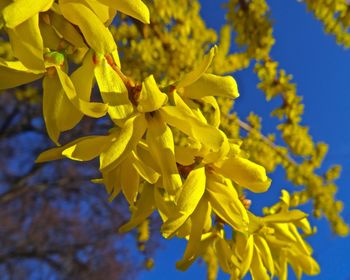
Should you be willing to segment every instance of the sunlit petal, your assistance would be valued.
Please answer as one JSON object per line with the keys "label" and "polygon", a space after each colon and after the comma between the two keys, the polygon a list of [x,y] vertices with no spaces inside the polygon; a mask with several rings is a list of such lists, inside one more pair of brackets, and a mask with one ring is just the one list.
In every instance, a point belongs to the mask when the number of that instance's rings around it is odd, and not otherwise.
{"label": "sunlit petal", "polygon": [[85,39],[91,48],[100,53],[106,54],[107,53],[111,53],[117,48],[113,37],[109,30],[104,25],[101,21],[92,10],[85,6],[83,1],[75,1],[73,2],[60,0],[60,9],[64,17],[69,21],[74,24],[78,26],[83,34]]}
{"label": "sunlit petal", "polygon": [[120,164],[129,154],[134,149],[141,138],[145,132],[147,125],[144,115],[135,115],[127,120],[124,125],[121,129],[116,139],[108,149],[101,154],[100,161],[100,170],[104,172],[112,169]]}
{"label": "sunlit petal", "polygon": [[166,94],[161,92],[157,85],[155,80],[154,79],[153,75],[152,75],[148,77],[147,77],[142,84],[142,90],[141,90],[139,99],[137,100],[138,104],[137,109],[140,112],[150,112],[158,110],[161,107],[167,102],[168,98]]}
{"label": "sunlit petal", "polygon": [[150,23],[150,16],[149,11],[146,5],[140,0],[117,0],[119,1],[111,0],[97,0],[100,2],[125,14],[135,18],[139,20],[144,23]]}

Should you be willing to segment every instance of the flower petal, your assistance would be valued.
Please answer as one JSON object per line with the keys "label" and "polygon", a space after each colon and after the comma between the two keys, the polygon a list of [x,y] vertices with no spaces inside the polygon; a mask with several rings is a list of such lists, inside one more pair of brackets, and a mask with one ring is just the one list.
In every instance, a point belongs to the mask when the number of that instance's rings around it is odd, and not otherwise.
{"label": "flower petal", "polygon": [[82,36],[74,26],[67,20],[61,15],[54,12],[50,12],[49,14],[50,18],[50,23],[54,28],[63,38],[74,46],[78,48],[87,48],[87,46],[84,41],[84,39]]}
{"label": "flower petal", "polygon": [[103,23],[107,26],[105,23],[109,21],[110,17],[110,9],[107,5],[103,4],[102,5],[99,1],[93,0],[85,0],[86,3],[89,7],[98,17],[101,21]]}
{"label": "flower petal", "polygon": [[229,157],[229,158],[217,164],[215,168],[218,172],[226,177],[231,179],[238,184],[254,192],[265,192],[269,187],[272,181],[267,177],[265,169],[261,166],[251,161],[244,158],[238,157]]}
{"label": "flower petal", "polygon": [[62,85],[62,87],[65,93],[68,98],[77,109],[86,115],[91,117],[98,118],[103,116],[107,113],[108,105],[106,104],[94,102],[89,102],[81,99],[77,96],[75,88],[73,83],[67,74],[60,69],[60,67],[56,66],[55,66],[59,79]]}
{"label": "flower petal", "polygon": [[112,169],[120,164],[131,152],[135,148],[137,144],[140,140],[145,132],[147,125],[144,115],[139,114],[133,116],[126,121],[124,125],[121,129],[115,141],[111,145],[108,149],[101,153],[100,162],[100,171],[105,172]]}
{"label": "flower petal", "polygon": [[113,135],[109,135],[105,136],[89,136],[78,139],[72,146],[72,143],[68,144],[70,146],[63,150],[62,155],[69,158],[73,160],[82,161],[88,161],[93,159],[100,155],[108,146],[111,142]]}
{"label": "flower petal", "polygon": [[136,202],[136,204],[134,208],[133,207],[132,215],[130,221],[125,224],[119,228],[119,232],[125,232],[129,231],[138,225],[150,216],[154,210],[155,206],[154,195],[154,186],[151,185],[147,183],[144,183],[142,191],[140,197]]}
{"label": "flower petal", "polygon": [[128,98],[128,91],[122,80],[118,75],[112,68],[108,63],[106,59],[103,58],[100,63],[95,66],[94,72],[102,98],[104,102],[109,104],[108,113],[113,120],[118,120],[123,119],[129,116],[133,111],[133,107],[131,103]]}
{"label": "flower petal", "polygon": [[267,271],[260,256],[258,249],[254,245],[254,250],[252,259],[251,263],[250,272],[251,272],[252,280],[269,280],[271,279],[268,275]]}
{"label": "flower petal", "polygon": [[176,106],[165,106],[159,109],[160,112],[164,120],[170,125],[177,128],[187,135],[200,142],[206,145],[214,150],[219,150],[224,141],[224,137],[223,136],[218,129],[202,122],[195,117],[191,110],[182,100],[182,99],[175,94]]}
{"label": "flower petal", "polygon": [[130,205],[133,205],[136,199],[138,192],[140,181],[140,177],[138,173],[132,164],[132,160],[131,153],[121,164],[119,168],[120,168],[121,184],[123,193]]}
{"label": "flower petal", "polygon": [[142,84],[142,88],[139,99],[137,101],[138,104],[137,109],[140,112],[150,112],[158,110],[161,107],[167,102],[168,98],[166,94],[160,91],[158,86],[152,74],[150,76],[146,78]]}
{"label": "flower petal", "polygon": [[184,96],[195,99],[199,99],[203,97],[210,96],[217,96],[231,98],[238,98],[239,94],[236,82],[232,76],[226,76],[224,77],[211,74],[203,74],[197,81],[184,88]]}
{"label": "flower petal", "polygon": [[48,10],[52,5],[54,1],[52,0],[16,0],[2,10],[3,17],[7,28],[13,28],[19,25],[40,12]]}
{"label": "flower petal", "polygon": [[243,279],[246,274],[248,271],[251,265],[252,260],[254,251],[254,239],[253,235],[248,236],[248,237],[243,234],[238,232],[235,236],[235,246],[237,255],[239,255],[241,260],[242,260],[240,267],[240,279]]}
{"label": "flower petal", "polygon": [[211,96],[207,96],[200,99],[202,100],[206,103],[211,105],[212,109],[214,110],[211,121],[209,119],[208,121],[211,125],[217,128],[219,128],[220,123],[221,119],[221,113],[220,108],[215,98]]}
{"label": "flower petal", "polygon": [[151,116],[147,119],[148,125],[148,129],[146,137],[146,141],[150,149],[152,155],[158,164],[161,171],[163,186],[170,194],[175,194],[182,185],[181,179],[176,166],[174,151],[174,143],[173,136],[171,130],[164,122],[159,114],[155,112],[152,118]]}
{"label": "flower petal", "polygon": [[11,44],[14,54],[24,65],[30,69],[39,70],[44,71],[45,68],[43,56],[43,42],[40,31],[39,24],[39,15],[35,14],[19,25],[18,25],[13,29],[8,29],[8,33]]}
{"label": "flower petal", "polygon": [[288,258],[290,258],[294,264],[298,265],[302,270],[305,274],[310,275],[316,275],[320,273],[320,268],[318,263],[310,256],[298,254],[290,250],[290,254],[288,254]]}
{"label": "flower petal", "polygon": [[231,274],[235,272],[233,271],[240,266],[238,261],[233,254],[233,252],[227,241],[221,238],[216,238],[214,245],[215,243],[216,254],[220,264],[220,266],[224,272]]}
{"label": "flower petal", "polygon": [[101,153],[111,141],[113,135],[101,136],[88,136],[77,139],[61,147],[50,149],[40,154],[36,161],[37,163],[50,161],[60,159],[64,157],[67,157],[73,160],[82,161],[88,161],[93,159],[100,155]]}
{"label": "flower petal", "polygon": [[199,153],[200,152],[196,149],[190,147],[176,146],[175,147],[175,152],[176,162],[184,166],[188,166],[193,164],[194,162],[195,164],[195,158]]}
{"label": "flower petal", "polygon": [[137,170],[138,174],[148,182],[151,184],[155,184],[158,180],[160,176],[160,174],[153,169],[140,159],[135,151],[132,152],[133,158],[132,163],[133,167]]}
{"label": "flower petal", "polygon": [[201,63],[192,71],[186,74],[185,75],[179,82],[176,86],[176,88],[179,88],[186,87],[195,82],[206,72],[212,62],[213,59],[216,54],[217,50],[217,46],[213,46],[207,55],[205,55]]}
{"label": "flower petal", "polygon": [[[70,78],[73,84],[77,94],[77,97],[82,100],[89,102],[90,100],[94,77],[94,66],[92,62],[92,53],[88,52],[83,60],[82,65],[73,72]],[[66,114],[70,118],[69,122],[65,122],[71,124],[71,128],[75,127],[80,121],[84,115],[83,113],[76,108],[72,109],[70,114]]]}
{"label": "flower petal", "polygon": [[270,248],[268,245],[268,244],[264,238],[258,235],[254,236],[254,241],[259,250],[259,253],[263,262],[265,267],[269,270],[272,277],[273,277],[275,272],[274,267],[274,263]]}
{"label": "flower petal", "polygon": [[91,48],[100,53],[106,54],[112,52],[117,49],[116,44],[112,35],[108,29],[101,21],[93,11],[83,4],[85,2],[79,0],[72,2],[69,0],[60,0],[60,9],[64,17],[69,21],[74,24],[78,26],[83,34],[85,39]]}
{"label": "flower petal", "polygon": [[207,200],[202,197],[191,217],[191,232],[186,248],[185,252],[182,259],[176,263],[176,267],[181,270],[186,270],[189,266],[186,264],[190,264],[195,260],[198,255],[199,248],[200,246],[202,233],[207,216],[210,215],[210,209],[209,204]]}
{"label": "flower petal", "polygon": [[0,77],[1,75],[0,84],[0,90],[5,89],[13,88],[21,85],[26,84],[41,78],[44,74],[44,71],[31,70],[27,68],[19,61],[6,61],[0,58]]}
{"label": "flower petal", "polygon": [[248,226],[249,220],[247,212],[239,198],[237,192],[233,186],[229,186],[219,181],[217,176],[211,175],[207,175],[207,180],[206,193],[209,201],[214,211],[219,217],[230,225],[235,229],[241,232],[244,232],[248,230]]}
{"label": "flower petal", "polygon": [[146,5],[140,0],[117,0],[119,1],[111,0],[97,0],[101,3],[117,10],[125,14],[135,18],[139,20],[144,23],[149,24],[150,22],[150,16],[149,11]]}
{"label": "flower petal", "polygon": [[110,195],[108,199],[110,202],[120,193],[121,189],[121,184],[120,180],[121,176],[120,175],[120,171],[119,167],[117,167],[108,172],[102,172],[103,182],[106,187],[108,194]]}
{"label": "flower petal", "polygon": [[163,224],[162,229],[163,236],[167,238],[171,237],[186,221],[192,214],[196,208],[204,193],[206,184],[205,167],[200,167],[191,171],[188,176],[182,187],[180,195],[176,203],[176,212],[172,214],[167,221]]}
{"label": "flower petal", "polygon": [[57,119],[60,103],[61,105],[60,99],[61,101],[63,95],[61,85],[57,75],[50,76],[46,75],[43,80],[43,115],[45,123],[46,129],[51,140],[57,145],[59,145],[58,140],[61,131],[57,124]]}
{"label": "flower petal", "polygon": [[278,213],[266,216],[261,218],[262,221],[266,223],[287,223],[296,221],[301,220],[307,217],[308,215],[305,213],[297,209],[296,210],[286,211],[282,211]]}

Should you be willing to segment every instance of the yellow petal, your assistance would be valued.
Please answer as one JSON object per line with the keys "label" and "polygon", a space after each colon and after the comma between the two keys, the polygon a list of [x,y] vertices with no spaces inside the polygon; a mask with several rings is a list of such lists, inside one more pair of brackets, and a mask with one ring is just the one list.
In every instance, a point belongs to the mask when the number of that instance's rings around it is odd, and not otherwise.
{"label": "yellow petal", "polygon": [[[54,109],[51,113],[56,123],[57,127],[60,132],[68,130],[74,128],[81,118],[81,113],[68,98],[63,89],[62,82],[57,74],[57,70],[53,67],[48,69],[48,75],[50,79],[55,80],[55,86],[49,94],[52,99]],[[55,59],[55,54],[52,55],[53,59]],[[67,75],[65,75],[69,79]]]}
{"label": "yellow petal", "polygon": [[299,250],[305,254],[310,255],[312,252],[312,248],[306,244],[306,243],[303,238],[300,234],[298,230],[294,224],[290,223],[288,223],[288,226],[290,231],[294,236],[297,241],[297,242],[295,245]]}
{"label": "yellow petal", "polygon": [[252,280],[269,280],[270,278],[267,273],[266,269],[263,263],[259,253],[255,245],[254,247],[254,251],[252,260],[250,270],[252,276]]}
{"label": "yellow petal", "polygon": [[266,223],[287,223],[300,220],[306,218],[308,215],[305,213],[301,211],[296,209],[297,210],[286,211],[280,212],[275,214],[262,217],[262,221],[263,221]]}
{"label": "yellow petal", "polygon": [[280,240],[289,243],[297,243],[297,239],[296,238],[291,231],[290,232],[289,225],[286,223],[277,223],[273,225],[273,230],[274,228],[275,236]]}
{"label": "yellow petal", "polygon": [[211,74],[203,74],[197,81],[184,88],[184,96],[190,98],[199,99],[203,97],[210,96],[217,96],[231,98],[238,98],[239,94],[236,82],[232,76],[226,76],[224,77]]}
{"label": "yellow petal", "polygon": [[196,208],[191,217],[192,224],[191,231],[184,255],[182,259],[175,264],[177,268],[183,271],[187,269],[191,263],[195,260],[198,255],[199,248],[200,246],[202,233],[204,226],[205,221],[208,214],[210,215],[210,210],[208,201],[206,199],[202,198],[198,204]]}
{"label": "yellow petal", "polygon": [[121,164],[119,168],[120,168],[120,172],[122,189],[124,195],[130,205],[134,204],[135,201],[137,196],[140,182],[140,177],[136,170],[135,169],[132,164],[131,153],[130,156],[125,159]]}
{"label": "yellow petal", "polygon": [[13,88],[21,85],[26,84],[41,78],[44,74],[44,71],[30,70],[23,65],[20,61],[6,61],[0,58],[0,90],[5,89]]}
{"label": "yellow petal", "polygon": [[142,90],[141,90],[139,99],[137,101],[138,104],[137,109],[140,112],[150,112],[158,110],[161,107],[167,102],[168,98],[166,94],[161,92],[159,89],[157,84],[152,74],[150,76],[146,78],[142,84]]}
{"label": "yellow petal", "polygon": [[216,255],[217,255],[219,262],[220,266],[224,272],[231,274],[235,269],[236,268],[240,266],[238,261],[233,254],[232,250],[227,241],[221,238],[217,238],[215,242]]}
{"label": "yellow petal", "polygon": [[176,106],[165,106],[159,109],[160,112],[164,120],[170,125],[177,128],[187,135],[200,142],[206,145],[210,148],[214,150],[219,150],[224,141],[224,137],[223,136],[218,129],[202,122],[196,118],[189,107],[178,97]]}
{"label": "yellow petal", "polygon": [[104,116],[107,112],[108,107],[107,104],[92,102],[85,101],[81,99],[77,96],[76,91],[74,85],[68,75],[59,68],[61,67],[55,66],[58,76],[62,85],[62,87],[67,97],[78,110],[86,115],[91,117],[98,118]]}
{"label": "yellow petal", "polygon": [[112,135],[106,136],[88,136],[77,139],[61,147],[48,150],[40,154],[36,161],[37,162],[43,162],[55,160],[60,159],[64,157],[67,157],[73,160],[82,161],[87,161],[97,157],[106,147],[111,141]]}
{"label": "yellow petal", "polygon": [[67,20],[61,15],[53,12],[49,12],[50,19],[50,23],[54,28],[63,38],[74,46],[78,48],[86,48],[87,46],[84,41],[84,39],[82,36],[74,26]]}
{"label": "yellow petal", "polygon": [[230,157],[218,164],[216,168],[218,172],[226,177],[231,179],[238,184],[254,192],[265,192],[269,187],[272,181],[267,177],[265,168],[248,160],[240,157]]}
{"label": "yellow petal", "polygon": [[60,102],[62,96],[61,91],[61,85],[57,75],[51,76],[46,75],[43,80],[43,115],[45,123],[46,129],[51,140],[57,145],[59,145],[58,140],[61,131],[59,129],[57,123],[58,110]]}
{"label": "yellow petal", "polygon": [[171,130],[164,122],[160,116],[156,111],[154,114],[147,119],[148,125],[148,129],[146,137],[146,141],[150,149],[151,154],[157,163],[161,171],[163,186],[170,194],[175,194],[182,184],[180,176],[178,172],[175,160],[174,149],[174,143],[173,136]]}
{"label": "yellow petal", "polygon": [[63,147],[59,147],[57,148],[53,148],[48,150],[41,153],[40,154],[35,161],[35,163],[41,163],[56,160],[64,158],[62,154],[62,152],[64,149]]}
{"label": "yellow petal", "polygon": [[119,228],[119,232],[125,232],[129,231],[141,223],[151,215],[154,209],[155,202],[154,201],[154,187],[151,185],[147,183],[146,182],[143,186],[143,190],[142,190],[140,198],[136,201],[135,207],[133,209],[132,215],[130,221],[125,224],[121,227]]}
{"label": "yellow petal", "polygon": [[212,117],[211,121],[209,120],[208,119],[209,124],[210,124],[215,127],[218,128],[220,124],[221,118],[221,112],[218,104],[215,98],[211,96],[206,96],[208,97],[203,97],[202,100],[206,103],[211,105],[214,111],[212,115]]}
{"label": "yellow petal", "polygon": [[183,185],[179,198],[178,197],[175,213],[173,213],[162,227],[162,232],[164,237],[168,238],[175,234],[175,233],[186,221],[192,214],[196,208],[204,193],[205,189],[206,180],[205,171],[205,167],[200,167],[191,171]]}
{"label": "yellow petal", "polygon": [[101,21],[96,15],[93,11],[83,4],[84,2],[78,0],[74,2],[66,1],[60,1],[60,8],[64,17],[69,21],[79,27],[86,41],[92,49],[98,52],[103,54],[110,53],[117,49],[114,39],[112,35],[108,29]]}
{"label": "yellow petal", "polygon": [[37,14],[31,17],[13,29],[8,29],[8,33],[11,44],[14,54],[24,65],[30,69],[39,70],[44,71],[45,68],[43,56],[43,42],[40,31],[39,24],[39,15]]}
{"label": "yellow petal", "polygon": [[133,160],[132,163],[133,167],[137,170],[138,174],[148,182],[151,184],[155,184],[158,180],[160,176],[160,174],[153,169],[144,162],[141,159],[137,154],[135,151],[132,151]]}
{"label": "yellow petal", "polygon": [[320,273],[320,268],[317,262],[310,256],[295,253],[292,249],[288,255],[288,256],[293,262],[294,263],[301,267],[302,270],[305,274],[310,275],[316,275]]}
{"label": "yellow petal", "polygon": [[209,150],[206,146],[203,146],[201,150],[201,153],[204,154],[203,161],[201,161],[205,164],[211,164],[219,161],[225,158],[227,158],[226,157],[230,151],[230,145],[228,140],[224,132],[220,131],[219,131],[221,134],[224,140],[219,150],[215,151],[213,151]]}
{"label": "yellow petal", "polygon": [[196,149],[190,147],[176,146],[175,147],[175,152],[176,162],[184,166],[188,166],[193,164],[194,162],[195,164],[195,158],[198,154],[200,152]]}
{"label": "yellow petal", "polygon": [[101,21],[102,23],[106,23],[109,20],[110,16],[110,8],[104,4],[102,4],[99,2],[95,0],[85,0],[86,3],[89,7],[98,17]]}
{"label": "yellow petal", "polygon": [[142,137],[145,132],[147,125],[144,115],[134,115],[133,117],[129,118],[121,129],[116,139],[108,149],[101,154],[100,161],[100,170],[103,172],[110,170],[119,165],[131,152],[136,146],[139,141]]}
{"label": "yellow petal", "polygon": [[106,187],[107,191],[110,196],[109,195],[109,199],[110,203],[120,192],[121,190],[121,186],[120,177],[121,179],[120,173],[120,169],[118,168],[116,168],[108,172],[102,172],[103,182]]}
{"label": "yellow petal", "polygon": [[112,57],[117,66],[117,68],[118,66],[120,70],[121,68],[121,67],[119,55],[118,50],[116,50],[112,52]]}
{"label": "yellow petal", "polygon": [[300,228],[301,228],[302,231],[307,235],[311,234],[313,233],[313,229],[312,229],[310,224],[307,218],[305,218],[298,221],[295,221],[294,224]]}
{"label": "yellow petal", "polygon": [[258,235],[253,237],[256,245],[259,249],[259,251],[260,255],[265,267],[269,270],[272,277],[274,276],[274,263],[271,252],[270,248],[268,245],[268,244],[264,238]]}
{"label": "yellow petal", "polygon": [[117,10],[125,14],[135,18],[139,20],[144,23],[149,24],[150,22],[150,16],[149,11],[146,5],[140,0],[117,0],[119,1],[111,0],[97,0],[101,3]]}
{"label": "yellow petal", "polygon": [[6,7],[2,10],[4,20],[8,28],[13,28],[19,25],[40,12],[48,10],[52,6],[53,0],[17,0],[12,3]]}
{"label": "yellow petal", "polygon": [[[81,66],[75,70],[72,74],[70,78],[73,84],[76,91],[77,97],[82,100],[89,102],[93,85],[94,73],[94,66],[92,60],[92,53],[88,52],[85,57]],[[71,128],[75,127],[80,121],[84,115],[83,113],[76,108],[72,109],[71,107],[70,114],[67,114],[70,120],[65,122],[70,124]]]}
{"label": "yellow petal", "polygon": [[93,159],[100,155],[111,143],[112,135],[106,136],[89,136],[78,139],[73,146],[71,142],[68,146],[61,154],[73,160],[82,161],[88,161]]}
{"label": "yellow petal", "polygon": [[[75,127],[80,120],[80,117],[82,114],[72,103],[68,98],[66,94],[65,94],[61,84],[60,85],[60,89],[59,91],[55,93],[56,97],[56,116],[55,116],[58,129],[62,132],[65,131],[69,130]],[[52,92],[53,96],[54,92]]]}
{"label": "yellow petal", "polygon": [[252,235],[247,237],[241,233],[237,233],[235,237],[235,245],[236,251],[241,260],[240,271],[240,278],[241,280],[245,276],[249,269],[251,265],[253,256],[254,248],[254,239]]}
{"label": "yellow petal", "polygon": [[98,65],[96,65],[94,72],[102,98],[104,102],[109,104],[108,112],[112,120],[118,120],[123,119],[129,116],[133,111],[133,107],[131,103],[128,98],[128,91],[122,80],[107,62],[107,60],[103,58]]}
{"label": "yellow petal", "polygon": [[178,88],[189,86],[191,84],[195,82],[206,72],[210,65],[217,51],[217,47],[215,45],[203,59],[200,65],[190,72],[185,75],[176,86]]}
{"label": "yellow petal", "polygon": [[206,192],[209,200],[214,211],[219,217],[230,225],[235,229],[242,232],[248,230],[248,224],[249,220],[247,212],[242,203],[239,199],[237,192],[232,186],[225,185],[218,181],[218,179],[212,175],[207,175],[207,181]]}
{"label": "yellow petal", "polygon": [[176,206],[174,200],[171,200],[169,195],[165,191],[164,189],[159,187],[159,181],[155,186],[154,194],[155,202],[156,207],[161,218],[163,222],[165,222],[171,214],[175,212],[175,208]]}
{"label": "yellow petal", "polygon": [[279,259],[279,267],[278,276],[280,280],[287,280],[288,278],[288,265],[287,260],[285,255],[282,250],[282,253]]}
{"label": "yellow petal", "polygon": [[61,39],[53,27],[42,19],[39,19],[39,24],[40,32],[42,36],[44,48],[47,48],[53,50],[58,50],[61,43]]}
{"label": "yellow petal", "polygon": [[153,170],[159,174],[161,173],[161,171],[158,165],[155,161],[152,155],[149,147],[144,140],[141,140],[138,144],[136,150],[137,155],[141,161],[151,168]]}

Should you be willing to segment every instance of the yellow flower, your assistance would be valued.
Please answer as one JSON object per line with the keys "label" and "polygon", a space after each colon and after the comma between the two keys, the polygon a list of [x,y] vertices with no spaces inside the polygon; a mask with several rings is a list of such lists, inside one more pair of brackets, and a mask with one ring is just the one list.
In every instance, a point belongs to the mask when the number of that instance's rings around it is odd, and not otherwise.
{"label": "yellow flower", "polygon": [[[80,120],[83,114],[97,118],[103,116],[107,113],[108,105],[89,101],[91,86],[89,89],[89,80],[86,80],[87,87],[83,90],[81,86],[77,88],[82,90],[78,93],[83,95],[79,96],[71,79],[62,69],[64,66],[64,57],[61,53],[55,52],[48,52],[45,56],[45,66],[44,70],[32,70],[25,67],[20,61],[8,62],[0,59],[0,74],[4,77],[8,77],[7,80],[1,78],[0,89],[13,87],[39,79],[44,76],[43,83],[43,113],[46,126],[49,135],[53,142],[58,143],[60,132],[73,128]],[[76,74],[81,72],[85,73],[84,68],[73,75],[74,79]],[[91,85],[93,81],[90,79]]]}
{"label": "yellow flower", "polygon": [[140,0],[120,0],[116,1],[112,0],[99,0],[97,1],[109,7],[117,10],[125,14],[135,18],[146,24],[150,23],[150,16],[149,11],[146,5]]}
{"label": "yellow flower", "polygon": [[44,48],[39,26],[39,12],[47,11],[51,6],[54,0],[43,0],[33,1],[19,0],[11,3],[3,9],[2,14],[5,25],[15,57],[19,59],[27,68],[34,70],[45,70],[43,55]]}
{"label": "yellow flower", "polygon": [[[141,114],[130,118],[126,121],[124,127],[116,129],[108,135],[82,137],[63,146],[51,149],[40,154],[36,161],[37,163],[60,159],[64,157],[79,161],[88,161],[100,156],[101,163],[113,153],[114,167],[107,171],[102,171],[102,181],[105,185],[112,201],[121,189],[131,205],[136,199],[140,182],[140,176],[145,180],[152,184],[156,183],[160,175],[141,160],[138,154],[136,146],[144,132],[142,129],[145,125],[145,120]],[[140,133],[133,133],[133,129],[137,129]]]}
{"label": "yellow flower", "polygon": [[88,45],[94,50],[99,53],[105,54],[114,52],[117,48],[114,40],[112,35],[108,29],[103,23],[97,15],[86,5],[84,1],[59,0],[59,7],[62,14],[67,20],[73,24],[78,26],[82,33]]}
{"label": "yellow flower", "polygon": [[250,270],[253,279],[269,279],[276,274],[281,279],[286,279],[288,274],[287,265],[289,262],[300,280],[302,273],[310,275],[317,275],[320,271],[318,264],[311,256],[312,252],[310,248],[303,239],[298,230],[296,225],[300,225],[308,231],[310,227],[306,218],[306,214],[298,210],[288,210],[289,204],[289,194],[283,190],[281,200],[281,208],[272,214],[262,217],[257,217],[249,212],[250,221],[249,228],[250,235],[248,236],[238,233],[235,236],[236,253],[239,257],[240,263],[240,272],[236,277],[243,277]]}
{"label": "yellow flower", "polygon": [[203,163],[207,164],[209,168],[213,170],[218,174],[230,179],[239,185],[254,192],[266,192],[272,181],[267,177],[265,169],[261,166],[243,157],[238,144],[234,143],[234,141],[226,139],[220,150],[217,152],[210,151],[204,146],[198,146],[198,144],[190,144],[185,147],[181,146],[176,146],[175,150],[177,163],[178,162],[183,165],[190,165],[194,163],[196,158],[201,158]]}
{"label": "yellow flower", "polygon": [[236,82],[232,76],[226,76],[224,77],[206,73],[212,62],[217,52],[217,48],[215,45],[203,59],[201,63],[192,71],[184,75],[184,76],[175,86],[176,90],[191,109],[204,120],[206,121],[200,110],[196,110],[197,104],[198,102],[208,104],[214,108],[214,117],[213,126],[219,127],[220,121],[220,109],[214,96],[230,98],[234,99],[240,96],[239,94]]}

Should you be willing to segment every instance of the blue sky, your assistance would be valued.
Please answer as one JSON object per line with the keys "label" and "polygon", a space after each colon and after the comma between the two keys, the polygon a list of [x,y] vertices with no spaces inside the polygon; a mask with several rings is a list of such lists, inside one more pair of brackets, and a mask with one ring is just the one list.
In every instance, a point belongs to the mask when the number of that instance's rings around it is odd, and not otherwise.
{"label": "blue sky", "polygon": [[[341,46],[337,46],[333,37],[324,34],[322,26],[310,13],[306,13],[306,5],[295,0],[268,0],[274,21],[274,35],[276,39],[276,43],[272,51],[272,57],[289,73],[293,75],[293,80],[298,86],[298,93],[303,96],[305,106],[304,123],[310,127],[310,131],[316,141],[323,141],[329,144],[329,152],[324,163],[326,168],[335,163],[343,166],[342,176],[337,182],[339,186],[337,197],[345,202],[343,217],[350,223],[350,116],[350,89],[349,84],[350,50],[344,50]],[[350,280],[349,260],[350,244],[350,237],[342,238],[335,236],[331,231],[325,219],[311,221],[318,227],[318,233],[307,240],[314,247],[314,256],[321,265],[321,274],[316,277],[306,277],[302,279],[321,279]],[[143,280],[154,279],[205,279],[205,266],[197,263],[185,273],[176,271],[175,262],[180,259],[184,251],[185,243],[181,240],[175,240],[162,242],[155,259],[155,268],[150,272],[141,273],[139,279]],[[269,113],[275,105],[266,103],[262,92],[256,89],[257,79],[250,68],[235,75],[241,95],[235,106],[235,110],[243,117],[253,111],[264,117],[264,132],[271,133],[277,122],[269,117]],[[202,2],[202,15],[206,21],[208,26],[217,29],[224,23],[223,12],[219,5],[225,1],[214,1],[206,0]],[[277,190],[286,186],[282,171],[272,175],[273,182],[271,192],[261,196],[261,200],[255,199],[254,203],[257,209],[267,203],[275,201],[279,194]],[[219,279],[229,279],[226,275],[220,274]],[[292,272],[289,279],[294,279]]]}

